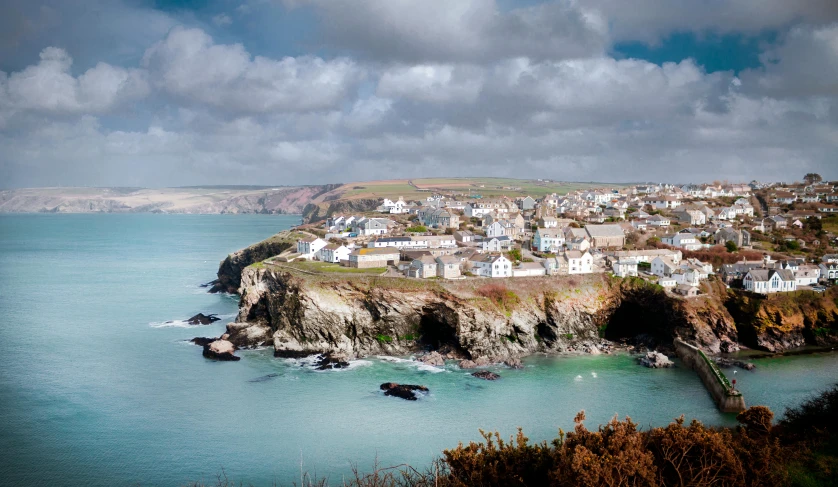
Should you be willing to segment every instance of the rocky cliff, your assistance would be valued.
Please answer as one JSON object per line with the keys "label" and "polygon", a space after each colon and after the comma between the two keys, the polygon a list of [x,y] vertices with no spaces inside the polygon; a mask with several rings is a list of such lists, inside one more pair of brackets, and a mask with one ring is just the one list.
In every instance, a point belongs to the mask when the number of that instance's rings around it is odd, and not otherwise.
{"label": "rocky cliff", "polygon": [[805,345],[828,347],[838,346],[838,288],[832,287],[822,294],[809,291],[801,291],[794,293],[780,293],[768,296],[764,296],[748,293],[731,293],[724,305],[736,322],[741,342],[749,347],[767,351],[776,352]]}
{"label": "rocky cliff", "polygon": [[217,279],[212,282],[209,292],[214,293],[220,292],[233,293],[238,293],[241,281],[242,273],[245,268],[255,263],[279,254],[296,245],[297,240],[309,236],[302,233],[293,231],[283,231],[267,239],[235,252],[229,255],[221,262],[217,275]]}
{"label": "rocky cliff", "polygon": [[381,203],[377,198],[369,198],[367,199],[341,200],[326,200],[320,203],[310,203],[302,210],[303,220],[308,223],[324,220],[332,215],[357,213],[362,212],[367,212],[375,210]]}
{"label": "rocky cliff", "polygon": [[280,214],[300,214],[309,203],[323,193],[333,189],[336,185],[295,187],[266,187],[224,186],[150,189],[140,188],[35,188],[0,191],[0,212],[29,213],[170,213],[215,214],[245,213]]}
{"label": "rocky cliff", "polygon": [[502,280],[426,281],[359,275],[312,275],[288,265],[266,265],[261,263],[244,269],[242,274],[240,311],[235,323],[228,324],[229,339],[239,347],[273,345],[278,355],[293,356],[332,351],[354,356],[381,354],[407,354],[421,350],[438,349],[467,358],[486,357],[497,360],[539,352],[586,351],[597,353],[605,337],[613,340],[643,335],[660,343],[671,343],[672,337],[679,336],[697,342],[709,350],[735,349],[737,333],[730,316],[722,306],[694,303],[667,295],[659,288],[638,279],[622,280],[601,275],[564,278],[521,278]]}

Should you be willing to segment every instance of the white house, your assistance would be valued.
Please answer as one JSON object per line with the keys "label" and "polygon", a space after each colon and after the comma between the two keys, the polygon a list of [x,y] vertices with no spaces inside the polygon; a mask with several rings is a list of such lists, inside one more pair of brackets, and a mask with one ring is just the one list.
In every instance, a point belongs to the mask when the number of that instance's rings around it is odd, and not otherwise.
{"label": "white house", "polygon": [[593,258],[588,251],[569,250],[563,255],[564,261],[564,266],[566,267],[568,274],[587,274],[593,272]]}
{"label": "white house", "polygon": [[797,287],[796,279],[792,271],[784,269],[752,269],[747,273],[743,279],[743,287],[747,290],[756,293],[764,294],[795,291]]}
{"label": "white house", "polygon": [[420,249],[453,248],[457,246],[454,237],[449,235],[420,235],[409,237],[405,236],[393,237],[379,237],[368,242],[367,248],[381,248],[394,247],[400,249]]}
{"label": "white house", "polygon": [[497,237],[501,236],[506,235],[506,230],[504,226],[499,221],[495,221],[489,225],[485,228],[486,236],[489,237]]}
{"label": "white house", "polygon": [[672,209],[677,208],[680,204],[680,200],[672,196],[656,196],[652,197],[648,197],[644,199],[644,203],[656,209]]}
{"label": "white house", "polygon": [[690,225],[704,225],[706,222],[706,215],[702,212],[698,210],[685,209],[681,209],[674,213],[677,218],[683,223]]}
{"label": "white house", "polygon": [[823,262],[819,264],[820,275],[824,278],[831,281],[838,280],[838,263]]}
{"label": "white house", "polygon": [[355,232],[362,236],[383,235],[388,233],[388,228],[392,221],[384,218],[369,218],[363,217],[353,222],[352,227]]}
{"label": "white house", "polygon": [[379,207],[379,211],[386,213],[395,214],[401,214],[407,212],[406,207],[406,203],[401,196],[397,201],[393,201],[386,198],[383,199],[383,204]]}
{"label": "white house", "polygon": [[794,274],[797,286],[809,286],[816,285],[820,277],[820,269],[818,266],[810,265],[804,265],[798,267]]}
{"label": "white house", "polygon": [[470,260],[472,268],[472,272],[478,276],[495,278],[512,277],[512,264],[507,258],[502,255],[496,254],[475,254]]}
{"label": "white house", "polygon": [[351,250],[344,245],[336,244],[328,244],[318,251],[318,260],[325,262],[338,263],[342,260],[347,260]]}
{"label": "white house", "polygon": [[678,265],[669,257],[656,256],[651,262],[651,273],[660,277],[671,277],[674,272],[678,269]]}
{"label": "white house", "polygon": [[665,235],[661,236],[662,243],[687,250],[697,250],[702,248],[703,244],[697,239],[695,235],[689,232],[683,232],[681,233]]}
{"label": "white house", "polygon": [[612,264],[612,270],[615,276],[620,277],[638,276],[638,264],[636,261],[628,259],[622,259]]}
{"label": "white house", "polygon": [[658,215],[652,215],[645,220],[647,225],[661,228],[670,226],[671,222],[670,218],[664,216]]}
{"label": "white house", "polygon": [[564,234],[558,230],[552,230],[545,228],[538,228],[535,233],[533,239],[533,249],[543,252],[549,252],[556,253],[564,245],[565,241]]}
{"label": "white house", "polygon": [[482,250],[490,252],[499,252],[505,250],[507,250],[512,247],[514,243],[512,239],[508,236],[499,236],[501,237],[484,238],[482,241]]}
{"label": "white house", "polygon": [[422,279],[432,278],[437,276],[438,265],[434,257],[429,255],[425,255],[412,261],[408,269],[407,274],[408,276]]}
{"label": "white house", "polygon": [[590,249],[591,247],[590,241],[586,238],[580,237],[575,237],[570,239],[565,242],[568,249],[577,251],[584,252]]}
{"label": "white house", "polygon": [[308,238],[300,239],[297,243],[297,252],[300,256],[302,258],[313,260],[319,251],[329,243],[322,239],[315,237],[310,237]]}
{"label": "white house", "polygon": [[557,218],[553,217],[546,216],[539,219],[540,225],[545,228],[557,228],[559,223]]}

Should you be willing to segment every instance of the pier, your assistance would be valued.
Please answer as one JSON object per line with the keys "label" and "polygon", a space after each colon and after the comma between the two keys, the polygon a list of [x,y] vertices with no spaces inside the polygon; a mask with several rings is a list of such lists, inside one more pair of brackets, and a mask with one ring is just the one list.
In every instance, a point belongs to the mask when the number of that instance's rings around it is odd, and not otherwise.
{"label": "pier", "polygon": [[697,373],[716,403],[720,411],[737,413],[746,410],[744,397],[741,392],[735,390],[721,370],[700,349],[677,338],[674,342],[677,354],[686,365]]}

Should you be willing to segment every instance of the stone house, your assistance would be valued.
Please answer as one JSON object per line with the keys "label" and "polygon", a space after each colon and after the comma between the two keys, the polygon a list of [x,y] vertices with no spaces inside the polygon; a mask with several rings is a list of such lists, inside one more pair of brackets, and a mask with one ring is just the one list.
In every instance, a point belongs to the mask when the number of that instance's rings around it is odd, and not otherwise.
{"label": "stone house", "polygon": [[447,279],[457,278],[461,276],[461,260],[457,256],[451,255],[441,256],[436,258],[437,268],[437,276]]}
{"label": "stone house", "polygon": [[625,234],[622,228],[616,224],[604,224],[602,225],[586,225],[585,230],[593,248],[622,248],[625,244]]}
{"label": "stone house", "polygon": [[353,251],[349,254],[347,261],[349,267],[358,268],[366,268],[385,267],[389,265],[396,265],[400,260],[400,253],[398,249],[394,248],[361,248]]}
{"label": "stone house", "polygon": [[408,278],[409,277],[424,279],[435,277],[437,277],[437,271],[438,265],[434,257],[429,255],[424,255],[412,261],[407,271]]}

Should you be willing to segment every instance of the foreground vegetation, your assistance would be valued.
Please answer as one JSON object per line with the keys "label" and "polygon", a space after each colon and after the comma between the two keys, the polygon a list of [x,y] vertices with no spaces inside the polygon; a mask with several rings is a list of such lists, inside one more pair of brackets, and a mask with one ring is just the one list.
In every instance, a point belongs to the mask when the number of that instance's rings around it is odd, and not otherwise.
{"label": "foreground vegetation", "polygon": [[[521,431],[507,442],[497,433],[482,433],[485,441],[451,448],[426,471],[420,472],[408,466],[377,468],[367,475],[356,471],[354,478],[333,484],[324,479],[304,479],[299,485],[312,486],[340,485],[356,487],[439,486],[798,486],[838,486],[838,384],[831,389],[796,408],[788,410],[782,420],[774,425],[772,412],[764,406],[755,406],[738,415],[736,428],[711,428],[694,420],[687,424],[682,416],[667,426],[643,431],[627,417],[623,422],[615,419],[593,431],[586,428],[584,411],[576,415],[574,431],[560,433],[551,443],[531,443]],[[221,487],[237,485],[222,475],[215,485]]]}

